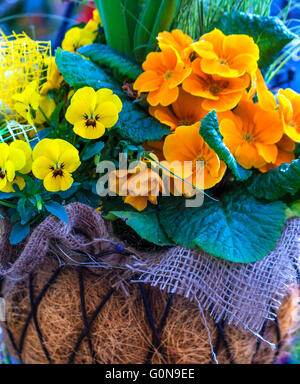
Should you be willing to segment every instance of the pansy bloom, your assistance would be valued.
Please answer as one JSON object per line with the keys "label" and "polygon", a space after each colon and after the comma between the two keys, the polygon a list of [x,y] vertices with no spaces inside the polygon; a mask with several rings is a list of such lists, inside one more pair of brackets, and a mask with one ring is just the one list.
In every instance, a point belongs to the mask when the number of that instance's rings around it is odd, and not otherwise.
{"label": "pansy bloom", "polygon": [[111,128],[117,123],[122,107],[122,103],[119,97],[113,94],[112,90],[103,88],[96,92],[93,88],[85,87],[78,90],[73,96],[71,100],[71,103],[66,113],[66,118],[74,127],[74,132],[78,135],[86,139],[98,139],[104,135],[106,128]]}
{"label": "pansy bloom", "polygon": [[171,131],[175,130],[179,126],[188,125],[192,125],[200,121],[206,116],[207,112],[202,108],[202,104],[203,100],[199,97],[194,96],[186,92],[181,88],[179,92],[179,97],[174,103],[167,107],[164,107],[160,105],[156,107],[150,107],[149,111],[151,115],[157,119],[164,124],[168,125]]}
{"label": "pansy bloom", "polygon": [[147,98],[148,103],[152,106],[156,106],[160,104],[164,106],[168,106],[176,101],[179,95],[179,86],[182,82],[185,79],[191,74],[191,67],[186,68],[178,53],[174,48],[165,46],[161,52],[151,52],[147,57],[143,65],[144,72],[140,75],[134,84],[134,90],[138,91],[139,94],[144,93],[148,93]]}
{"label": "pansy bloom", "polygon": [[32,154],[33,158],[32,171],[35,177],[43,181],[45,189],[51,192],[64,191],[70,188],[74,180],[73,181],[72,173],[81,165],[78,150],[68,142],[60,139],[44,139],[35,146]]}
{"label": "pansy bloom", "polygon": [[33,81],[27,85],[23,92],[15,94],[13,97],[14,103],[15,101],[14,107],[17,113],[30,124],[33,124],[34,122],[36,110],[38,109],[39,103],[39,95],[37,91],[38,86],[37,81]]}
{"label": "pansy bloom", "polygon": [[62,49],[68,51],[73,52],[77,52],[78,49],[83,46],[88,45],[93,43],[96,37],[96,36],[95,32],[88,29],[84,29],[77,27],[75,27],[70,29],[70,30],[66,32],[64,39],[62,43]]}
{"label": "pansy bloom", "polygon": [[247,73],[238,78],[223,78],[217,75],[209,75],[203,72],[201,68],[201,59],[196,59],[192,64],[193,73],[183,82],[183,89],[192,95],[201,97],[204,99],[202,103],[202,108],[208,111],[215,109],[218,112],[223,112],[235,108],[241,99],[246,90],[250,84],[250,77]]}
{"label": "pansy bloom", "polygon": [[258,67],[259,53],[259,49],[252,38],[246,35],[233,35],[225,36],[220,30],[216,29],[202,36],[199,41],[192,44],[192,47],[197,54],[202,58],[201,63],[201,68],[204,73],[212,75],[217,75],[229,78],[237,78],[244,75],[246,73],[250,74],[256,71]]}
{"label": "pansy bloom", "polygon": [[300,144],[300,94],[297,93],[290,89],[284,90],[280,89],[277,97],[280,105],[280,110],[284,123],[284,131],[286,135],[296,142]]}
{"label": "pansy bloom", "polygon": [[[19,141],[13,142],[9,145],[5,143],[0,143],[0,191],[7,192],[13,192],[13,183],[20,184],[21,188],[22,186],[20,180],[16,180],[16,172],[29,173],[31,163],[29,158],[28,160],[28,152],[31,159],[31,152],[30,148],[28,144],[24,142],[20,143],[20,139]],[[27,160],[29,164],[25,164]]]}
{"label": "pansy bloom", "polygon": [[278,111],[264,111],[258,103],[255,104],[251,101],[247,101],[243,100],[233,112],[228,112],[227,116],[231,116],[231,118],[226,118],[220,121],[220,131],[224,139],[224,142],[235,157],[238,163],[244,168],[249,169],[253,167],[260,168],[267,163],[275,163],[278,155],[278,149],[276,145],[283,136],[283,125]]}
{"label": "pansy bloom", "polygon": [[[208,189],[213,187],[221,181],[227,168],[225,163],[219,159],[217,155],[205,142],[199,132],[200,126],[200,122],[191,126],[184,126],[178,127],[174,133],[166,137],[163,150],[165,158],[169,164],[169,168],[172,164],[175,164],[174,168],[175,187],[176,189],[176,176],[183,178],[189,183],[184,183],[183,191],[185,195],[193,195],[193,189],[192,185],[200,189]],[[180,163],[184,168],[184,162],[189,162],[193,167],[187,167],[187,169],[176,174],[176,168],[180,169]],[[183,183],[177,178],[178,185]],[[162,165],[167,165],[164,161]],[[178,166],[175,165],[178,161]],[[199,162],[202,162],[203,167]]]}
{"label": "pansy bloom", "polygon": [[53,58],[49,59],[49,64],[47,76],[47,80],[43,85],[41,89],[41,95],[46,95],[50,90],[55,89],[59,90],[64,80],[62,75],[58,69],[57,65],[56,64],[54,56]]}

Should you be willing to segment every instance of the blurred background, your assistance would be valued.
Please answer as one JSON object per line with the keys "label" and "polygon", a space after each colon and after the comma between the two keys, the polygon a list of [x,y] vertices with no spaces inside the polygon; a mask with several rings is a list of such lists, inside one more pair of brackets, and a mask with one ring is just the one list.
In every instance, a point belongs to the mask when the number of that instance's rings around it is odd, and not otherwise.
{"label": "blurred background", "polygon": [[[77,0],[70,1],[62,0],[0,0],[0,27],[5,34],[10,34],[12,31],[19,32],[25,31],[31,38],[42,40],[51,40],[53,53],[56,47],[60,45],[67,29],[74,25],[87,21],[92,17],[92,12],[94,8],[94,2],[87,0],[83,1]],[[300,58],[298,53],[283,69],[272,81],[271,87],[275,88],[280,87],[290,87],[300,93]],[[293,8],[289,15],[289,28],[299,27],[300,21],[300,0],[296,0]],[[282,363],[300,363],[300,333],[298,339],[295,344],[292,357],[287,357],[282,360]],[[289,0],[274,0],[272,6],[272,15],[277,15],[287,4]]]}

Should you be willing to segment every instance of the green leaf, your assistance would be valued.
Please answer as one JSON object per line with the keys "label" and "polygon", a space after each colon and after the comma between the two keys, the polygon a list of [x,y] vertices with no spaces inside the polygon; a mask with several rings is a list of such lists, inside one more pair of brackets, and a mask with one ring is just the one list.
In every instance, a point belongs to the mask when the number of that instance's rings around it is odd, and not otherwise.
{"label": "green leaf", "polygon": [[67,223],[69,219],[68,220],[68,215],[66,209],[60,204],[54,201],[48,201],[48,202],[44,204],[44,205],[48,212],[57,217],[62,221]]}
{"label": "green leaf", "polygon": [[111,88],[113,82],[109,76],[100,68],[96,64],[91,61],[86,59],[75,53],[64,51],[59,48],[56,51],[55,61],[59,70],[62,74],[64,79],[71,87],[80,88],[85,86],[89,86],[97,90],[104,87]]}
{"label": "green leaf", "polygon": [[285,220],[285,204],[281,202],[261,202],[241,189],[232,190],[221,196],[219,202],[206,199],[203,206],[196,208],[186,208],[184,198],[164,198],[160,203],[159,219],[168,237],[178,245],[191,248],[197,246],[213,256],[233,262],[246,263],[254,262],[263,258],[275,247],[281,233]]}
{"label": "green leaf", "polygon": [[147,140],[152,141],[160,140],[164,136],[165,136],[171,133],[168,127],[162,124],[157,120],[152,117],[145,111],[135,104],[130,101],[123,100],[123,109],[119,117],[119,121],[117,124],[119,128],[119,132],[122,137],[126,139],[130,140],[137,144],[143,143]]}
{"label": "green leaf", "polygon": [[102,20],[106,38],[108,45],[121,52],[130,56],[132,52],[131,42],[129,36],[126,17],[125,11],[123,7],[123,0],[95,0],[95,3],[99,11]]}
{"label": "green leaf", "polygon": [[19,243],[23,240],[29,235],[30,231],[30,226],[28,225],[23,225],[20,223],[16,223],[12,228],[9,239],[10,240],[10,244],[15,245]]}
{"label": "green leaf", "polygon": [[110,213],[120,218],[125,220],[127,225],[131,227],[140,237],[148,241],[160,246],[169,246],[173,244],[167,237],[159,222],[157,214],[154,210],[148,209],[141,212],[132,211],[111,211]]}
{"label": "green leaf", "polygon": [[300,217],[300,200],[298,200],[294,202],[289,206],[287,207],[286,212],[286,218],[288,219],[294,217]]}
{"label": "green leaf", "polygon": [[294,195],[297,193],[300,188],[300,159],[298,159],[293,161],[289,164],[283,164],[279,167],[269,171],[267,173],[258,175],[249,180],[249,184],[248,189],[250,193],[259,198],[263,198],[269,200],[277,200],[281,198],[287,194]]}
{"label": "green leaf", "polygon": [[107,45],[101,44],[93,44],[91,45],[84,46],[78,50],[79,53],[92,61],[100,66],[105,66],[117,70],[122,77],[127,77],[131,80],[136,80],[138,76],[142,73],[142,68],[138,65],[132,60],[122,55],[117,51]]}
{"label": "green leaf", "polygon": [[207,144],[218,154],[219,158],[225,162],[239,181],[242,181],[247,179],[251,176],[252,172],[241,167],[236,161],[234,157],[224,143],[223,138],[219,130],[219,125],[217,116],[215,111],[211,111],[204,119],[203,118],[200,129],[200,133]]}
{"label": "green leaf", "polygon": [[216,27],[220,29],[226,34],[246,34],[252,37],[260,49],[260,53],[259,68],[264,69],[271,65],[280,54],[284,47],[297,37],[297,36],[288,29],[278,17],[266,17],[240,12],[233,12],[231,13],[224,13],[220,18],[216,26]]}
{"label": "green leaf", "polygon": [[104,147],[104,143],[100,141],[91,144],[86,148],[84,152],[81,156],[81,159],[84,161],[88,160],[101,152],[101,151]]}

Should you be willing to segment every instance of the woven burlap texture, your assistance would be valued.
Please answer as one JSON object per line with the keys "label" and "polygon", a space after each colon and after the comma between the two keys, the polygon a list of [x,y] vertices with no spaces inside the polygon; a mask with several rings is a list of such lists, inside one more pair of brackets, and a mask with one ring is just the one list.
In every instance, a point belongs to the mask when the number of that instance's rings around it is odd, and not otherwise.
{"label": "woven burlap texture", "polygon": [[[60,222],[57,218],[50,216],[34,230],[27,242],[19,248],[9,246],[8,236],[10,228],[6,219],[2,221],[2,236],[0,244],[0,274],[11,280],[20,279],[36,268],[46,257],[49,252],[56,254],[62,263],[87,262],[87,266],[92,266],[98,268],[121,267],[133,281],[145,282],[164,291],[178,294],[197,303],[201,312],[206,311],[217,321],[224,320],[229,324],[244,328],[254,333],[260,331],[266,319],[274,320],[278,309],[291,284],[296,283],[300,252],[300,219],[295,218],[287,221],[282,234],[275,249],[262,260],[249,264],[233,263],[218,259],[199,250],[191,250],[179,247],[170,248],[160,254],[144,257],[131,250],[130,255],[123,257],[112,254],[99,260],[95,255],[112,249],[116,242],[107,229],[101,216],[94,209],[79,203],[73,203],[66,207],[69,217],[69,223]],[[74,259],[80,250],[80,260]]]}

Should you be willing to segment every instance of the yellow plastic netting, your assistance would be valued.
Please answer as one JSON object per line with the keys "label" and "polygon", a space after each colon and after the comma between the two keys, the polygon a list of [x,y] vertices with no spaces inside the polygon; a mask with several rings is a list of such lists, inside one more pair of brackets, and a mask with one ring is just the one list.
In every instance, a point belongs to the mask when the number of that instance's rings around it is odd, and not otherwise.
{"label": "yellow plastic netting", "polygon": [[51,42],[34,41],[24,33],[18,34],[14,33],[7,37],[0,28],[0,118],[5,119],[9,121],[18,119],[14,110],[12,97],[15,93],[22,92],[27,85],[32,81],[37,80],[40,84],[47,79],[47,74],[49,59],[51,56]]}

